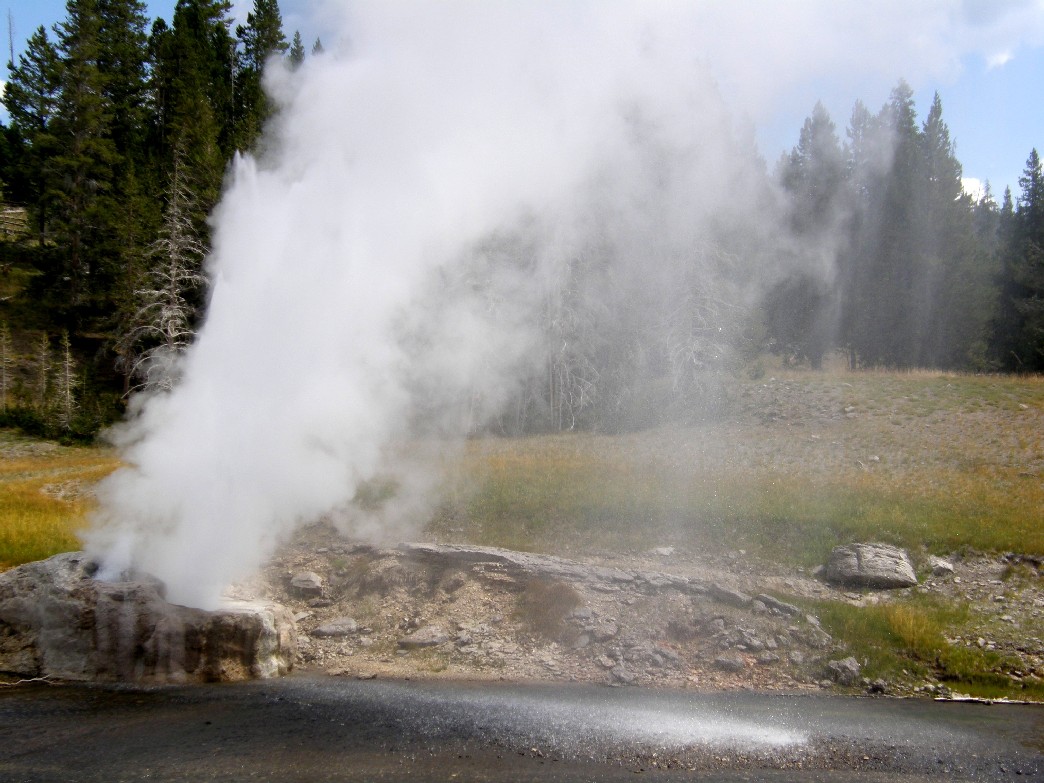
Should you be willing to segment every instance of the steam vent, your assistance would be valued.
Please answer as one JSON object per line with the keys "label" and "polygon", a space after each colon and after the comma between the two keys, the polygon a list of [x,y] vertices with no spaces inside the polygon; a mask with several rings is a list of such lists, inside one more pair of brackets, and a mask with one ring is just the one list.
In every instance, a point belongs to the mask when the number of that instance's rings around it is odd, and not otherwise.
{"label": "steam vent", "polygon": [[214,612],[170,604],[162,596],[162,584],[140,574],[120,582],[104,582],[92,578],[98,567],[84,553],[74,552],[27,564],[0,574],[0,673],[23,678],[47,677],[60,680],[153,683],[229,681],[280,676],[291,670],[298,640],[290,611],[280,605],[232,601]]}

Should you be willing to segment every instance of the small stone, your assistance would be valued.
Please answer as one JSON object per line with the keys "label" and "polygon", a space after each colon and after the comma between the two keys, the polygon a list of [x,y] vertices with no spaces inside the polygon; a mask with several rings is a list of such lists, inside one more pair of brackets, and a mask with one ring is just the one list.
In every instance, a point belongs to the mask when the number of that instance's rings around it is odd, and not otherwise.
{"label": "small stone", "polygon": [[577,650],[586,648],[591,642],[591,637],[585,633],[581,633],[574,641],[572,647]]}
{"label": "small stone", "polygon": [[753,599],[748,595],[741,591],[732,589],[718,584],[711,584],[708,591],[711,596],[721,602],[739,608],[745,608],[749,606]]}
{"label": "small stone", "polygon": [[936,556],[931,556],[929,559],[929,566],[934,576],[948,576],[953,574],[955,570],[954,565],[949,561]]}
{"label": "small stone", "polygon": [[358,624],[356,620],[350,617],[340,617],[330,622],[323,624],[312,631],[312,635],[318,637],[342,637],[351,635],[357,632],[358,628]]}
{"label": "small stone", "polygon": [[322,593],[323,585],[322,578],[314,572],[310,571],[305,571],[295,574],[292,578],[290,584],[292,590],[301,596],[306,597],[317,596]]}
{"label": "small stone", "polygon": [[598,642],[603,642],[611,640],[619,634],[619,626],[614,622],[606,622],[601,625],[596,627],[593,633],[594,640]]}
{"label": "small stone", "polygon": [[610,674],[614,679],[623,684],[629,685],[635,683],[637,679],[636,674],[627,669],[624,665],[620,664],[615,666],[610,670]]}
{"label": "small stone", "polygon": [[406,637],[398,641],[399,648],[408,649],[412,649],[437,646],[448,641],[449,637],[442,627],[435,625],[421,627]]}
{"label": "small stone", "polygon": [[651,550],[651,554],[653,554],[662,557],[671,557],[675,551],[675,547],[671,546],[666,546],[662,547],[657,547]]}
{"label": "small stone", "polygon": [[606,669],[612,669],[616,664],[614,660],[603,654],[598,657],[596,661],[599,665]]}
{"label": "small stone", "polygon": [[777,599],[767,594],[758,594],[755,599],[770,608],[778,611],[784,614],[792,616],[796,616],[801,614],[801,609],[793,605]]}
{"label": "small stone", "polygon": [[745,660],[741,655],[735,654],[728,654],[719,656],[713,660],[716,667],[724,671],[736,673],[745,670],[747,665]]}
{"label": "small stone", "polygon": [[768,652],[763,652],[757,656],[756,660],[758,664],[765,665],[776,663],[780,661],[780,656],[774,653]]}
{"label": "small stone", "polygon": [[850,657],[840,660],[830,661],[827,665],[833,679],[841,685],[850,686],[856,684],[859,680],[861,668],[855,657]]}
{"label": "small stone", "polygon": [[805,657],[801,651],[793,650],[788,653],[788,658],[791,664],[798,666],[804,665]]}

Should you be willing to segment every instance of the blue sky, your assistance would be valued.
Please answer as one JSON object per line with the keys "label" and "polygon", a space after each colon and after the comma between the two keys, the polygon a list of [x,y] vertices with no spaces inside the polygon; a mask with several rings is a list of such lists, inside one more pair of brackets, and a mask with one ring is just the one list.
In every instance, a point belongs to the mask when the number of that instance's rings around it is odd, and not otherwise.
{"label": "blue sky", "polygon": [[[944,113],[967,178],[990,180],[998,200],[1006,184],[1018,195],[1018,179],[1032,147],[1044,152],[1044,0],[875,0],[869,3],[840,0],[733,0],[704,0],[706,22],[705,55],[738,117],[754,127],[762,154],[771,164],[796,141],[802,123],[818,99],[824,103],[842,134],[857,98],[873,110],[880,108],[899,79],[904,77],[914,89],[919,114],[924,117],[936,90],[942,98]],[[51,26],[65,17],[65,0],[0,0],[0,8],[13,23],[15,56],[31,33],[41,24]],[[280,4],[288,36],[299,29],[308,47],[318,35],[329,49],[337,37],[319,22],[323,5],[320,0],[283,0]],[[147,3],[150,16],[170,20],[175,0],[152,0]],[[234,13],[241,21],[252,6],[252,0],[236,0]],[[329,0],[328,5],[346,4],[347,0]]]}

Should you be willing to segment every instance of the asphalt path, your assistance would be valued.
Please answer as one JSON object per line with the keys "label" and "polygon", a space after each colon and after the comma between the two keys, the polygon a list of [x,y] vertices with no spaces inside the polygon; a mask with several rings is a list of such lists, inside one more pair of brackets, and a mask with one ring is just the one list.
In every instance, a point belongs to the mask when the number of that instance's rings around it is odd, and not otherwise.
{"label": "asphalt path", "polygon": [[382,781],[405,780],[482,781],[756,780],[773,781],[1044,781],[1044,705],[994,705],[824,696],[741,693],[716,694],[584,686],[387,681],[295,676],[278,680],[222,685],[147,688],[29,685],[0,688],[0,781],[118,782],[123,781]]}

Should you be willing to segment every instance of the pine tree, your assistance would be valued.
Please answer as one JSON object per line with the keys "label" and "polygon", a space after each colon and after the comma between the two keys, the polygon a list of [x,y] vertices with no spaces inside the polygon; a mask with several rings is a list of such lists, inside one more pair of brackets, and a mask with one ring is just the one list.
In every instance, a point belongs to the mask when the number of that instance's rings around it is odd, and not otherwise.
{"label": "pine tree", "polygon": [[295,69],[301,65],[305,59],[305,51],[299,31],[295,31],[293,39],[287,54],[287,61],[291,68]]}
{"label": "pine tree", "polygon": [[120,156],[121,171],[117,172],[116,180],[121,180],[125,166],[144,164],[145,140],[149,110],[147,72],[148,58],[145,5],[141,0],[98,0],[99,27],[98,32],[98,68],[103,77],[104,94],[111,114],[108,131]]}
{"label": "pine tree", "polygon": [[848,351],[850,367],[873,363],[871,347],[873,340],[871,336],[876,316],[875,295],[879,282],[876,276],[876,260],[881,234],[884,186],[891,163],[891,135],[882,113],[874,115],[858,100],[853,108],[845,144],[847,192],[851,201],[851,213],[847,233],[847,244],[843,246],[839,257],[837,279],[840,304],[840,325],[839,344]]}
{"label": "pine tree", "polygon": [[[791,228],[798,239],[799,251],[810,248],[814,256],[833,243],[847,206],[844,155],[833,123],[822,104],[817,102],[810,117],[805,120],[797,146],[781,162],[777,175],[788,197]],[[833,346],[837,307],[835,293],[824,283],[825,273],[818,258],[806,259],[795,258],[790,263],[799,270],[778,281],[769,291],[764,302],[765,324],[773,351],[786,357],[808,362],[814,367],[820,367],[824,356]]]}
{"label": "pine tree", "polygon": [[962,172],[948,128],[942,117],[942,102],[937,93],[924,123],[921,136],[923,179],[915,257],[921,260],[920,295],[911,305],[919,312],[920,340],[916,346],[915,360],[922,365],[957,369],[982,368],[995,295],[992,289],[992,258],[986,246],[978,239],[975,228],[975,212],[971,199],[963,191]]}
{"label": "pine tree", "polygon": [[[997,318],[994,322],[992,352],[1004,369],[1020,372],[1044,372],[1044,172],[1039,155],[1034,148],[1027,160],[1023,175],[1019,180],[1021,192],[1010,220],[1009,238],[1003,261]],[[1010,207],[1010,197],[1005,205]]]}
{"label": "pine tree", "polygon": [[242,46],[242,63],[237,75],[239,86],[240,109],[237,119],[237,143],[240,150],[251,149],[257,141],[264,125],[273,109],[262,88],[262,76],[270,57],[284,54],[288,47],[282,28],[282,19],[277,0],[254,0],[253,12],[247,15],[246,25],[237,26],[236,35]]}
{"label": "pine tree", "polygon": [[39,243],[45,243],[49,214],[48,207],[51,194],[47,176],[49,158],[55,153],[56,143],[54,136],[53,122],[58,109],[61,69],[61,64],[56,47],[50,42],[46,28],[40,26],[29,39],[24,53],[20,55],[18,64],[8,63],[9,76],[3,92],[2,100],[11,120],[10,130],[19,147],[20,153],[13,167],[11,182],[6,183],[12,191],[9,196],[32,207]]}
{"label": "pine tree", "polygon": [[152,92],[156,109],[152,134],[154,153],[162,162],[163,171],[162,182],[168,179],[173,166],[174,150],[180,145],[184,147],[181,164],[194,184],[200,211],[196,227],[203,237],[207,229],[204,217],[218,200],[226,164],[236,149],[235,88],[235,41],[229,33],[231,5],[225,0],[179,0],[175,10],[172,28],[158,22],[154,25],[149,45],[154,60]]}
{"label": "pine tree", "polygon": [[51,278],[52,307],[67,324],[80,324],[105,309],[105,296],[112,283],[107,273],[112,271],[109,261],[117,255],[115,224],[119,214],[112,198],[114,167],[118,165],[119,157],[110,133],[113,109],[105,97],[106,79],[99,66],[101,18],[95,0],[68,0],[68,17],[60,26],[60,53],[63,63],[60,97],[54,124],[58,151],[50,163],[55,173],[56,239],[60,251],[58,267]]}
{"label": "pine tree", "polygon": [[321,41],[318,36],[312,46],[311,55],[320,55],[324,52],[324,48]]}

